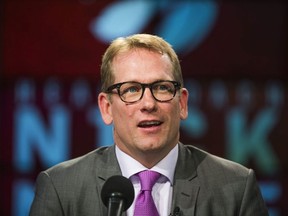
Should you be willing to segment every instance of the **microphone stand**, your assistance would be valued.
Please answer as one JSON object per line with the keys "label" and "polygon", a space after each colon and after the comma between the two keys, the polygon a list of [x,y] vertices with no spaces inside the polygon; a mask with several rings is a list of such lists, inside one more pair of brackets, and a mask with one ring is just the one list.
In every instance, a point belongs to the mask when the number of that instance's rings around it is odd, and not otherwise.
{"label": "microphone stand", "polygon": [[121,196],[121,195],[117,193],[113,193],[111,197],[109,198],[108,205],[108,216],[121,216],[123,211],[124,205],[124,200]]}

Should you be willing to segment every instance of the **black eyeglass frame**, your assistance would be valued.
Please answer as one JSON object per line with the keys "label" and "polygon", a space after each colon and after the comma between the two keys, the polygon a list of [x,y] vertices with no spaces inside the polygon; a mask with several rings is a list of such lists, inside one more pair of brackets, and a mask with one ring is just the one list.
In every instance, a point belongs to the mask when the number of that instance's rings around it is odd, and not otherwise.
{"label": "black eyeglass frame", "polygon": [[[172,100],[175,96],[177,91],[181,89],[181,83],[177,81],[165,80],[160,80],[150,83],[141,83],[134,81],[128,81],[114,84],[108,87],[105,93],[109,94],[113,93],[117,93],[112,91],[115,89],[116,89],[119,97],[123,102],[131,104],[139,101],[142,99],[146,88],[149,88],[152,95],[155,100],[159,102],[167,102]],[[142,93],[139,99],[135,101],[131,102],[124,101],[120,94],[120,89],[123,84],[127,84],[125,83],[131,83],[140,84],[142,88]],[[173,84],[175,88],[172,98],[168,100],[160,100],[155,97],[152,88],[154,84],[161,83],[162,82],[169,82]]]}

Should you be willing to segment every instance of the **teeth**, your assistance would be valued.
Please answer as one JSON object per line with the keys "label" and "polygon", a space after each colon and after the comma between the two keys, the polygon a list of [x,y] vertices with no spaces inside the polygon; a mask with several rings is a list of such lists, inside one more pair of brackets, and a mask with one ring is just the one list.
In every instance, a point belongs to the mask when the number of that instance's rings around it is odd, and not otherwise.
{"label": "teeth", "polygon": [[156,126],[162,124],[158,121],[146,121],[148,122],[143,122],[138,125],[142,127]]}

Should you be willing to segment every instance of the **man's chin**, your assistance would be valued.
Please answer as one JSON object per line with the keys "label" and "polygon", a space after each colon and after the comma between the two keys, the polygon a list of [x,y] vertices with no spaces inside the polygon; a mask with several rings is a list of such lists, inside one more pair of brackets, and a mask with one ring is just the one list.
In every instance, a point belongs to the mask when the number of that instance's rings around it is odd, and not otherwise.
{"label": "man's chin", "polygon": [[164,147],[162,146],[164,145],[152,143],[146,143],[142,145],[141,146],[141,151],[144,153],[153,153],[157,152],[162,151]]}

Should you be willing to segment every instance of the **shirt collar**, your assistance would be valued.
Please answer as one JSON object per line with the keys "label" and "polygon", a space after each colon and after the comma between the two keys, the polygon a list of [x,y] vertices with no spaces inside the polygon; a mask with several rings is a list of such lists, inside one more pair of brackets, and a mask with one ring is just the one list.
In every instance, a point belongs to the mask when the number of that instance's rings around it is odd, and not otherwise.
{"label": "shirt collar", "polygon": [[[129,178],[137,173],[143,171],[148,169],[136,160],[118,148],[117,144],[116,146],[116,156],[123,176],[127,178]],[[178,157],[178,145],[176,145],[162,160],[153,167],[149,169],[157,172],[168,178],[171,184],[173,184],[175,169]]]}

